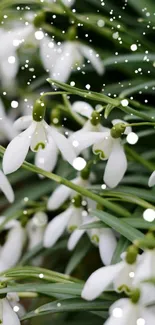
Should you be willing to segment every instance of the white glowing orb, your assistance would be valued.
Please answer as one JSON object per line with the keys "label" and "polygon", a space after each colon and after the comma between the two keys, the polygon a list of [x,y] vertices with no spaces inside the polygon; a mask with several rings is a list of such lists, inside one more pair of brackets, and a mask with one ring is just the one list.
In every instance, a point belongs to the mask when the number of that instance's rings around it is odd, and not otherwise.
{"label": "white glowing orb", "polygon": [[126,139],[128,143],[133,145],[137,143],[138,142],[138,138],[139,139],[137,134],[133,132],[130,132],[127,136],[127,138]]}
{"label": "white glowing orb", "polygon": [[129,103],[127,99],[124,99],[121,101],[121,105],[124,107],[128,106]]}
{"label": "white glowing orb", "polygon": [[149,208],[145,210],[143,214],[144,221],[145,220],[147,221],[150,222],[154,221],[155,217],[155,211],[152,209]]}
{"label": "white glowing orb", "polygon": [[11,103],[11,107],[13,108],[17,108],[18,106],[18,101],[13,100]]}
{"label": "white glowing orb", "polygon": [[115,318],[121,318],[123,314],[123,312],[121,308],[114,308],[113,312],[112,313]]}
{"label": "white glowing orb", "polygon": [[41,31],[36,31],[35,34],[35,38],[38,40],[42,40],[44,37],[44,33]]}
{"label": "white glowing orb", "polygon": [[10,56],[8,57],[8,61],[10,64],[14,64],[16,60],[14,56]]}
{"label": "white glowing orb", "polygon": [[73,162],[73,166],[76,170],[80,171],[84,169],[86,165],[86,161],[81,157],[76,157],[78,158],[75,158]]}
{"label": "white glowing orb", "polygon": [[16,311],[16,314],[19,310],[20,309],[19,306],[14,306],[13,309],[15,313]]}
{"label": "white glowing orb", "polygon": [[131,48],[132,51],[136,51],[137,49],[137,45],[136,44],[132,44],[130,48]]}
{"label": "white glowing orb", "polygon": [[137,325],[145,325],[146,322],[145,321],[143,318],[139,318],[137,321]]}

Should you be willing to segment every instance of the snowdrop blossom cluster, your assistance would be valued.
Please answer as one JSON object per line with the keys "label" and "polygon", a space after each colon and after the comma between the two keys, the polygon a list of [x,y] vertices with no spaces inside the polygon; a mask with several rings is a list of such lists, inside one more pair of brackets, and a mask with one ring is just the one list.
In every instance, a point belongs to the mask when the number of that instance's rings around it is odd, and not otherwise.
{"label": "snowdrop blossom cluster", "polygon": [[154,138],[155,134],[154,93],[154,71],[155,51],[153,34],[154,28],[154,0],[149,0],[149,4],[129,0],[119,4],[115,1],[38,0],[24,1],[0,0],[1,21],[0,30],[1,49],[0,54],[0,324],[7,325],[36,324],[35,316],[39,325],[47,324],[76,325],[82,324],[117,325],[155,325],[155,163]]}

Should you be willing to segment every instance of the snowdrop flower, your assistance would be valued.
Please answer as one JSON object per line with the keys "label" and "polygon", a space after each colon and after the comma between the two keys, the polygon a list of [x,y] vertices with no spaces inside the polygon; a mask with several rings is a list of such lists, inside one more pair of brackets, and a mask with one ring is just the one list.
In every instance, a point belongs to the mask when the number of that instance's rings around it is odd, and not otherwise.
{"label": "snowdrop flower", "polygon": [[140,262],[139,263],[136,269],[136,271],[134,281],[135,284],[139,284],[139,283],[144,281],[155,277],[155,249],[147,249],[141,256]]}
{"label": "snowdrop flower", "polygon": [[8,235],[6,240],[3,246],[1,247],[0,252],[0,271],[2,272],[16,265],[16,264],[19,260],[21,256],[24,244],[25,244],[26,237],[26,233],[24,228],[22,227],[18,221],[16,221],[16,222],[7,226],[10,228],[10,227],[12,224],[12,228],[8,230]]}
{"label": "snowdrop flower", "polygon": [[0,28],[0,36],[3,46],[1,47],[0,56],[0,70],[1,80],[4,86],[12,85],[15,77],[17,73],[19,66],[19,61],[16,52],[19,47],[24,41],[25,37],[29,36],[30,30],[29,26],[25,27],[20,28],[22,27],[13,29],[10,31],[8,31],[2,28]]}
{"label": "snowdrop flower", "polygon": [[151,175],[149,179],[148,185],[150,186],[148,187],[151,187],[155,185],[155,170]]}
{"label": "snowdrop flower", "polygon": [[4,299],[0,299],[0,323],[3,325],[20,325],[20,321],[15,311],[13,310],[8,301],[5,297]]}
{"label": "snowdrop flower", "polygon": [[[51,195],[48,200],[47,205],[48,210],[56,210],[61,207],[66,200],[73,197],[75,195],[75,191],[68,187],[64,185],[61,185],[56,188],[56,189]],[[89,185],[89,183],[88,179],[82,178],[82,176],[79,176],[72,180],[71,181],[71,182],[82,187],[85,187]]]}
{"label": "snowdrop flower", "polygon": [[17,135],[17,133],[15,129],[13,127],[13,121],[12,117],[8,115],[8,116],[6,115],[4,106],[2,101],[0,98],[0,141],[5,141],[6,139],[10,141],[11,140]]}
{"label": "snowdrop flower", "polygon": [[83,210],[81,206],[81,197],[80,199],[78,195],[77,197],[75,197],[73,205],[72,205],[67,209],[54,218],[52,221],[50,221],[46,229],[44,237],[44,247],[48,248],[53,246],[61,236],[64,232],[66,228],[68,232],[71,232],[78,228],[82,222],[82,212]]}
{"label": "snowdrop flower", "polygon": [[[42,243],[44,236],[45,229],[47,224],[48,218],[46,214],[46,213],[40,211],[40,212],[35,213],[33,217],[28,223],[26,229],[27,229],[28,243],[28,249],[29,251],[36,247],[38,245]],[[42,263],[42,256],[40,256],[33,259],[32,264],[38,266]]]}
{"label": "snowdrop flower", "polygon": [[10,203],[12,203],[14,200],[14,193],[12,188],[7,178],[0,169],[0,189],[4,194]]}
{"label": "snowdrop flower", "polygon": [[102,75],[104,71],[102,62],[99,57],[99,56],[90,46],[84,45],[78,41],[65,41],[59,46],[50,40],[45,38],[44,42],[41,43],[40,56],[41,54],[42,61],[45,68],[49,73],[50,78],[57,80],[57,81],[66,82],[70,76],[72,71],[77,67],[82,65],[84,61],[84,58],[86,58],[94,68],[99,75]]}
{"label": "snowdrop flower", "polygon": [[[68,248],[69,250],[73,250],[77,244],[78,242],[84,234],[85,233],[87,233],[93,244],[99,247],[99,251],[101,259],[103,263],[103,264],[108,265],[110,264],[112,257],[116,247],[117,243],[115,236],[112,230],[108,228],[103,228],[99,229],[89,229],[91,230],[76,229],[71,235],[68,241]],[[97,221],[99,219],[95,218],[92,218],[89,214],[91,211],[90,204],[89,206],[88,213],[86,216],[86,211],[84,211],[83,216],[83,223],[81,224],[85,224]],[[96,209],[96,204],[95,207]]]}
{"label": "snowdrop flower", "polygon": [[98,297],[101,293],[107,289],[110,284],[113,284],[115,290],[119,291],[123,289],[129,290],[128,289],[132,288],[132,285],[136,267],[136,261],[137,257],[133,254],[132,258],[129,261],[127,260],[128,256],[128,252],[126,256],[120,263],[113,265],[112,265],[99,268],[99,269],[92,273],[92,274],[88,279],[85,284],[82,293],[82,298],[83,298],[90,301]]}
{"label": "snowdrop flower", "polygon": [[155,316],[151,309],[152,308],[147,308],[144,306],[139,303],[141,302],[133,303],[130,299],[126,298],[124,298],[115,302],[110,308],[110,316],[106,322],[103,324],[106,325],[153,325],[154,323]]}
{"label": "snowdrop flower", "polygon": [[[15,127],[18,129],[27,129],[21,133],[12,140],[6,149],[3,159],[3,168],[5,175],[13,172],[20,168],[24,161],[30,147],[32,151],[36,152],[41,149],[44,149],[49,142],[54,141],[57,147],[61,152],[64,158],[71,164],[72,164],[76,156],[68,140],[62,135],[53,128],[52,128],[45,122],[44,117],[45,110],[44,103],[39,100],[37,100],[34,106],[33,111],[33,116],[25,116],[18,119],[15,123]],[[12,161],[12,156],[14,158]]]}
{"label": "snowdrop flower", "polygon": [[105,170],[104,175],[104,182],[111,188],[116,187],[123,177],[126,171],[127,167],[127,161],[123,146],[122,146],[120,138],[122,134],[127,134],[131,132],[131,127],[125,127],[125,122],[117,119],[112,121],[113,127],[111,130],[109,128],[102,132],[84,132],[83,129],[74,133],[75,134],[69,138],[73,146],[76,146],[76,153],[79,154],[83,150],[87,148],[93,144],[93,150],[94,154],[99,155],[101,160],[108,160]]}
{"label": "snowdrop flower", "polygon": [[26,313],[25,309],[22,304],[21,305],[19,301],[20,301],[18,294],[13,292],[9,292],[8,294],[7,292],[7,299],[9,302],[9,303],[13,309],[16,314],[17,312],[17,314],[20,319],[23,315],[24,317],[25,311]]}

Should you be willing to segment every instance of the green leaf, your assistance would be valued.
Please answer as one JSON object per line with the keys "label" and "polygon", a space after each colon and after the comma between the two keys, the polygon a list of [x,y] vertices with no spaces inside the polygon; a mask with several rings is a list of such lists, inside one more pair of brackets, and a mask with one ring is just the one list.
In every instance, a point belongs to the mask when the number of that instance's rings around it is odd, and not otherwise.
{"label": "green leaf", "polygon": [[[103,310],[107,311],[110,306],[111,302],[107,301],[103,302],[104,301],[98,301],[88,302],[78,298],[72,298],[74,299],[70,299],[58,300],[41,306],[35,310],[30,312],[23,316],[21,320],[25,320],[31,318],[53,313],[69,312],[86,311],[94,311]],[[107,313],[104,314],[107,315]]]}
{"label": "green leaf", "polygon": [[[134,218],[121,218],[121,221],[123,221],[135,228],[140,229],[149,229],[155,226],[155,221],[150,222],[146,221],[142,218],[138,217],[137,218],[133,217]],[[81,225],[79,228],[79,229],[83,229],[87,230],[92,229],[105,228],[109,226],[104,223],[105,222],[99,221],[95,221],[97,222],[92,222],[85,224]]]}
{"label": "green leaf", "polygon": [[123,236],[120,236],[119,240],[118,241],[117,245],[112,258],[111,264],[115,264],[121,261],[121,257],[120,257],[122,253],[126,251],[127,247],[130,245],[130,241]]}
{"label": "green leaf", "polygon": [[137,239],[143,238],[144,236],[144,234],[138,230],[136,229],[135,229],[126,222],[121,219],[117,218],[114,216],[108,213],[103,211],[96,210],[91,212],[92,215],[99,218],[99,219],[105,223],[110,227],[122,235],[130,241],[132,242]]}
{"label": "green leaf", "polygon": [[66,267],[65,273],[67,274],[71,274],[74,270],[80,263],[84,257],[85,257],[89,250],[91,246],[90,240],[86,237],[83,237],[78,244],[73,253],[73,254],[70,259]]}

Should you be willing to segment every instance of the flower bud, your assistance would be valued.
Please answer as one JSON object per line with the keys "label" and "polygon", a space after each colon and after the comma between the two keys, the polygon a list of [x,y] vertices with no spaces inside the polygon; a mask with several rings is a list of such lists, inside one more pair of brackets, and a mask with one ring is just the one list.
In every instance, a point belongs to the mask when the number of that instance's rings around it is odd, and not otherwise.
{"label": "flower bud", "polygon": [[124,132],[126,128],[126,125],[123,123],[118,123],[112,127],[111,132],[111,136],[116,139],[121,137]]}
{"label": "flower bud", "polygon": [[39,12],[38,12],[33,21],[33,23],[36,28],[41,27],[44,22],[45,22],[45,17],[46,19],[45,14],[45,12],[41,11]]}
{"label": "flower bud", "polygon": [[72,204],[77,208],[81,207],[82,203],[82,199],[81,195],[77,194],[79,195],[74,196],[72,200]]}
{"label": "flower bud", "polygon": [[99,112],[95,111],[91,114],[90,122],[91,120],[91,124],[95,126],[99,124],[101,120],[101,116]]}
{"label": "flower bud", "polygon": [[44,119],[45,111],[45,104],[39,99],[37,100],[36,101],[33,107],[33,120],[37,122],[39,122],[43,120]]}
{"label": "flower bud", "polygon": [[53,108],[55,109],[52,109],[50,117],[52,124],[57,125],[55,126],[60,126],[62,121],[61,120],[61,113],[59,109],[57,108]]}
{"label": "flower bud", "polygon": [[136,262],[138,253],[138,248],[136,246],[132,245],[128,247],[126,254],[126,262],[129,264],[134,264]]}
{"label": "flower bud", "polygon": [[138,288],[136,289],[131,292],[131,296],[130,296],[132,303],[137,304],[140,298],[140,291]]}

